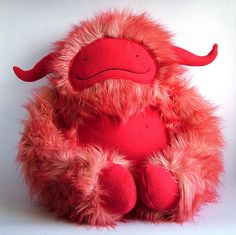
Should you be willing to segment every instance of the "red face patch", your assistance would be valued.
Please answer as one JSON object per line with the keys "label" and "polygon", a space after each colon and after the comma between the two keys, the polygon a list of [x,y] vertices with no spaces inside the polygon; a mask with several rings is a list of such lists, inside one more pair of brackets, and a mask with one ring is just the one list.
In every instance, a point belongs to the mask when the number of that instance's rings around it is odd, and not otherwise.
{"label": "red face patch", "polygon": [[93,85],[98,82],[110,79],[125,79],[144,84],[150,83],[154,78],[159,70],[159,66],[155,62],[155,60],[145,47],[135,42],[129,40],[123,39],[103,38],[105,39],[99,39],[81,49],[71,62],[70,71],[70,81],[74,89],[80,91]]}

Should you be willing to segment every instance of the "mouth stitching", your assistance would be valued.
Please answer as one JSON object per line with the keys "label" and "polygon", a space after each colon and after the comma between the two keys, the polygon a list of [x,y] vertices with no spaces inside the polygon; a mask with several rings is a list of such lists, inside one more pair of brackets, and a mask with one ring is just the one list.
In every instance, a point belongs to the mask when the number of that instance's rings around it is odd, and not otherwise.
{"label": "mouth stitching", "polygon": [[108,71],[112,71],[117,70],[126,72],[134,74],[139,74],[139,75],[147,73],[150,71],[150,68],[143,72],[137,72],[130,70],[126,69],[114,68],[108,68],[110,69],[105,69],[98,72],[92,75],[85,78],[76,77],[76,79],[84,81],[83,80],[93,79],[92,78],[104,72]]}

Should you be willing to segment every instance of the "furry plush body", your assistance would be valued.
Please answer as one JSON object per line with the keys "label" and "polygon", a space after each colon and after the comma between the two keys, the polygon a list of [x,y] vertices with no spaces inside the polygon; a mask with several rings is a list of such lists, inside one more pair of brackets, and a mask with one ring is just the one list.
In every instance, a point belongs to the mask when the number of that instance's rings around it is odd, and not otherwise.
{"label": "furry plush body", "polygon": [[[38,201],[59,216],[80,224],[103,226],[112,226],[118,221],[124,221],[128,219],[139,219],[154,222],[164,221],[177,222],[184,222],[193,216],[203,203],[215,201],[220,174],[223,170],[221,151],[223,142],[219,126],[219,118],[214,115],[215,108],[202,97],[189,83],[185,77],[183,68],[170,39],[170,34],[144,14],[136,15],[126,11],[122,12],[113,11],[103,13],[74,27],[66,38],[56,44],[55,51],[36,65],[34,69],[40,68],[41,74],[35,75],[34,71],[28,71],[29,77],[20,68],[14,68],[16,74],[24,80],[36,80],[50,72],[50,85],[38,89],[30,102],[26,105],[29,115],[28,119],[24,122],[25,126],[19,146],[18,160],[21,165],[25,180],[32,194],[37,196]],[[75,58],[81,50],[97,40],[106,38],[125,39],[143,46],[150,54],[158,69],[152,82],[141,83],[127,79],[104,79],[80,90],[74,89],[71,72]],[[148,133],[143,126],[147,122],[149,126]],[[98,134],[94,134],[94,128],[98,128]],[[121,140],[126,136],[130,138]],[[159,138],[157,142],[152,141]]]}

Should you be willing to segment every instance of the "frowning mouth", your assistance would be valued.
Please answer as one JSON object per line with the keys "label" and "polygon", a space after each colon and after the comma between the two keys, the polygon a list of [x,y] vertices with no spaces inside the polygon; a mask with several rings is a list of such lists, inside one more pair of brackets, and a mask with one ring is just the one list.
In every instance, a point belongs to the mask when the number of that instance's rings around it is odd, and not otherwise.
{"label": "frowning mouth", "polygon": [[113,68],[107,68],[93,74],[85,77],[79,76],[77,75],[75,78],[78,83],[78,90],[82,90],[91,86],[92,86],[97,83],[100,82],[107,80],[121,79],[122,80],[128,80],[139,83],[147,83],[151,81],[154,78],[155,74],[154,74],[152,69],[149,68],[144,71],[137,71],[129,69]]}
{"label": "frowning mouth", "polygon": [[[109,74],[111,77],[110,79],[112,79],[112,75],[111,73],[113,73],[114,77],[118,77],[116,76],[122,73],[123,76],[124,73],[128,75],[128,74],[132,75],[131,77],[135,75],[135,74],[138,75],[142,75],[147,73],[151,70],[149,69],[148,69],[145,71],[133,71],[128,69],[114,68],[107,68],[109,69],[105,69],[98,72],[94,74],[87,77],[76,77],[76,79],[81,80],[86,80],[91,79],[97,77],[99,77],[100,74],[101,76],[109,73]],[[131,78],[130,80],[132,80]]]}

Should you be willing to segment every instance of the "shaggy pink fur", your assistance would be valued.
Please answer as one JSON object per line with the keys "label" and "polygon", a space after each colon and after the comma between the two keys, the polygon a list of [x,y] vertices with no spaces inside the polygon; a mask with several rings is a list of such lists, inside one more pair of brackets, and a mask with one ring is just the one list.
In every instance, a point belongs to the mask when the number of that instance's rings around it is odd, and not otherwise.
{"label": "shaggy pink fur", "polygon": [[[179,64],[173,50],[170,35],[161,26],[149,19],[145,14],[135,15],[126,11],[121,12],[114,11],[103,13],[90,20],[83,21],[79,26],[75,26],[68,36],[62,41],[57,43],[55,51],[55,57],[52,63],[53,75],[49,78],[52,86],[40,88],[35,94],[31,102],[26,106],[30,116],[25,122],[25,128],[19,146],[18,160],[21,164],[25,179],[32,193],[37,195],[39,201],[59,216],[78,223],[102,226],[113,225],[118,221],[128,218],[136,218],[153,222],[166,221],[182,222],[192,217],[203,203],[214,201],[217,195],[216,191],[220,174],[223,170],[221,151],[223,143],[219,125],[219,118],[214,115],[215,108],[201,97],[195,89],[190,86],[184,75],[184,70]],[[78,128],[85,118],[96,116],[108,116],[124,121],[136,112],[144,110],[148,106],[158,107],[168,132],[168,145],[148,158],[144,165],[150,162],[154,165],[164,167],[172,173],[179,185],[179,204],[169,212],[160,212],[149,209],[139,201],[131,212],[124,217],[109,212],[102,207],[101,198],[105,192],[97,182],[100,171],[110,163],[116,163],[135,173],[139,166],[134,165],[123,156],[114,151],[106,151],[98,146],[79,146],[76,139]],[[100,38],[104,37],[125,38],[145,45],[151,52],[160,65],[160,75],[152,84],[140,84],[125,80],[109,80],[98,83],[91,87],[80,92],[73,90],[68,79],[70,62],[82,47]]]}

